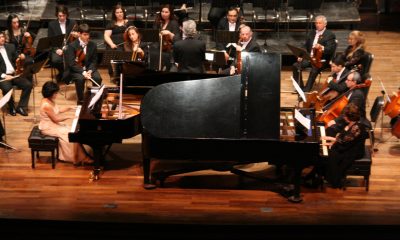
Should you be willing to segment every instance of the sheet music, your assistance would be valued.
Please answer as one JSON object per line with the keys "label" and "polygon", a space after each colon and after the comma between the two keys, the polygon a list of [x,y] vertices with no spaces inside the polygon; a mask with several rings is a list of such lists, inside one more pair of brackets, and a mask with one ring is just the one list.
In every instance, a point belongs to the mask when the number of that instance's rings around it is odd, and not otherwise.
{"label": "sheet music", "polygon": [[307,118],[303,115],[296,109],[295,110],[295,115],[294,115],[296,120],[300,122],[306,129],[307,127],[307,130],[310,130],[311,124],[310,125],[311,121],[311,120]]}
{"label": "sheet music", "polygon": [[82,106],[80,105],[78,105],[75,112],[75,116],[73,120],[70,132],[75,132],[76,130],[77,124],[78,122],[81,109]]}
{"label": "sheet music", "polygon": [[14,79],[20,77],[21,74],[17,75],[12,77],[13,78],[0,80],[0,83],[5,81],[9,81]]}
{"label": "sheet music", "polygon": [[105,85],[102,85],[98,92],[95,95],[91,100],[91,101],[88,106],[88,108],[92,108],[97,101],[99,100],[102,95],[103,91],[105,87]]}
{"label": "sheet music", "polygon": [[300,87],[293,77],[291,77],[293,85],[294,86],[296,90],[299,94],[305,103],[307,101],[303,90]]}
{"label": "sheet music", "polygon": [[13,90],[12,88],[5,96],[4,94],[4,96],[0,101],[0,108],[1,108],[10,100]]}
{"label": "sheet music", "polygon": [[214,61],[214,53],[207,53],[206,51],[205,55],[205,59],[208,61]]}

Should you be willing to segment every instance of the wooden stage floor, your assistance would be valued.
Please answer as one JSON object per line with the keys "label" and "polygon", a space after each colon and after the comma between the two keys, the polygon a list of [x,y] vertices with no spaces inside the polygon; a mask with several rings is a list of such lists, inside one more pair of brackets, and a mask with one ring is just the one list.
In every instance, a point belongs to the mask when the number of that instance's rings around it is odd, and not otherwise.
{"label": "wooden stage floor", "polygon": [[[31,159],[27,141],[30,131],[35,124],[31,96],[29,117],[6,115],[7,141],[19,151],[6,151],[0,148],[0,231],[11,236],[52,236],[56,239],[67,239],[74,234],[81,234],[81,238],[113,239],[117,237],[136,236],[140,239],[150,236],[185,236],[185,232],[191,230],[198,231],[195,239],[208,238],[210,234],[217,232],[220,227],[226,230],[231,229],[227,235],[214,235],[214,238],[228,236],[239,240],[269,231],[276,238],[302,232],[301,226],[306,225],[305,229],[323,229],[335,236],[340,236],[342,231],[353,230],[369,237],[374,236],[372,230],[389,228],[390,232],[382,231],[380,236],[392,237],[397,230],[388,226],[400,224],[400,141],[389,133],[389,119],[385,116],[382,123],[377,123],[376,136],[379,143],[373,161],[369,192],[366,192],[359,178],[352,178],[346,191],[328,188],[324,191],[302,187],[304,201],[299,204],[290,203],[267,184],[247,179],[238,187],[239,177],[226,172],[205,171],[170,177],[166,183],[166,187],[153,190],[144,190],[142,186],[143,178],[141,166],[141,140],[140,136],[125,140],[123,144],[114,144],[108,155],[109,166],[98,182],[89,182],[90,167],[75,167],[70,164],[57,162],[56,169],[52,170],[49,155],[43,154],[35,169],[31,169]],[[400,63],[397,58],[400,54],[400,32],[366,32],[368,49],[375,57],[371,71],[373,81],[368,98],[368,109],[370,109],[376,96],[380,95],[381,87],[379,83],[380,78],[390,94],[400,86]],[[40,90],[44,82],[50,79],[50,69],[45,69],[37,75],[38,84],[35,88],[35,113],[38,118],[38,108],[41,97]],[[74,86],[69,85],[66,98],[60,95],[58,101],[60,105],[74,105],[76,101]],[[282,91],[290,91],[290,71],[284,67],[281,75]],[[262,174],[271,174],[274,169],[266,164],[255,164],[249,167],[252,171]],[[297,96],[293,94],[284,92],[281,96],[281,106],[294,106]],[[100,69],[104,81],[110,85],[106,69]],[[146,226],[155,227],[148,232],[142,229]],[[20,229],[19,224],[24,224],[25,228]]]}

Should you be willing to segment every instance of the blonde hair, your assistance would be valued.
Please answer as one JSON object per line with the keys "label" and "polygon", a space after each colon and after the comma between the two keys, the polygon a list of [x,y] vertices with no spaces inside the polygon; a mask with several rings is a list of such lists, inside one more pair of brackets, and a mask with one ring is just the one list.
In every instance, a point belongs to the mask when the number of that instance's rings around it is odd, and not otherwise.
{"label": "blonde hair", "polygon": [[366,49],[365,40],[365,35],[361,31],[355,30],[349,33],[349,37],[353,37],[356,41],[356,45],[347,56],[348,58],[351,57],[352,57],[353,53],[359,49],[361,49],[361,48],[365,50]]}

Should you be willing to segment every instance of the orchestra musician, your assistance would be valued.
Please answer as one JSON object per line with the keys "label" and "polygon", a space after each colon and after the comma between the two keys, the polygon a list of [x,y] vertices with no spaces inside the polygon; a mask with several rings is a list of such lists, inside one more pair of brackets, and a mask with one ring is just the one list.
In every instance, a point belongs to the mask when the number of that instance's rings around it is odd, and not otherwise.
{"label": "orchestra musician", "polygon": [[72,110],[73,108],[69,107],[65,107],[61,108],[57,105],[56,101],[59,91],[59,86],[55,83],[51,81],[47,81],[42,88],[42,92],[43,98],[40,105],[40,117],[39,128],[42,134],[57,137],[59,140],[59,160],[72,163],[76,165],[83,163],[86,164],[90,164],[94,161],[87,156],[82,146],[78,143],[73,143],[69,142],[68,134],[71,127],[64,122],[70,118],[62,114]]}
{"label": "orchestra musician", "polygon": [[366,53],[365,52],[365,37],[363,33],[359,31],[355,30],[355,31],[350,32],[348,38],[348,43],[349,45],[344,52],[344,54],[346,58],[346,62],[345,64],[346,68],[351,69],[357,69],[360,73],[363,78],[364,76],[362,75],[366,73],[363,70],[362,61]]}
{"label": "orchestra musician", "polygon": [[[162,58],[162,62],[160,68],[160,69],[164,69],[169,72],[173,59],[172,51],[174,42],[178,39],[180,39],[180,31],[178,22],[173,14],[173,10],[169,4],[166,4],[161,7],[159,12],[156,17],[155,22],[152,29],[158,29],[160,32],[161,42],[162,40],[161,49],[161,55],[156,58],[152,57],[152,59],[157,59]],[[158,49],[161,46],[157,46]]]}
{"label": "orchestra musician", "polygon": [[[316,59],[318,64],[322,65],[319,67],[314,65],[309,61],[299,57],[293,65],[292,69],[293,73],[293,78],[297,81],[304,92],[310,92],[314,84],[316,78],[323,68],[329,68],[329,63],[335,51],[336,47],[336,37],[334,33],[326,28],[327,24],[327,20],[325,16],[321,15],[315,17],[315,29],[311,30],[306,40],[305,46],[308,53],[310,53],[311,58],[319,56],[322,59]],[[307,81],[306,86],[304,86],[301,73],[302,69],[306,68],[311,67],[312,68]]]}
{"label": "orchestra musician", "polygon": [[338,96],[347,91],[348,89],[346,82],[347,77],[351,72],[350,70],[345,67],[345,60],[343,55],[341,54],[337,54],[332,60],[331,62],[332,80],[328,82],[328,88],[331,90],[336,91]]}
{"label": "orchestra musician", "polygon": [[16,108],[15,107],[14,100],[12,96],[8,103],[10,116],[16,116],[16,112],[17,113],[23,116],[28,116],[27,109],[31,91],[32,89],[32,81],[31,81],[24,77],[19,77],[15,75],[16,66],[15,64],[17,57],[17,52],[14,45],[5,43],[5,33],[0,31],[0,75],[1,73],[0,82],[0,88],[2,91],[3,95],[7,94],[15,85],[22,90],[18,104]]}
{"label": "orchestra musician", "polygon": [[145,52],[143,49],[147,46],[142,42],[141,41],[141,34],[140,34],[138,29],[134,26],[130,26],[126,29],[125,33],[126,37],[123,37],[126,39],[124,43],[124,51],[128,52],[132,52],[131,62],[132,61],[144,61],[145,59]]}
{"label": "orchestra musician", "polygon": [[[228,10],[235,8],[237,13],[237,19],[239,19],[239,14],[241,14],[241,12],[243,1],[233,0],[219,0],[217,1],[213,1],[211,2],[211,6],[208,15],[208,19],[213,27],[215,29],[219,29],[222,18],[223,19],[224,15],[226,15]],[[235,29],[238,30],[238,28]],[[228,29],[223,29],[226,30]]]}
{"label": "orchestra musician", "polygon": [[[369,129],[371,129],[371,125],[366,116],[366,98],[364,90],[360,88],[355,87],[363,82],[360,74],[355,70],[348,75],[346,80],[345,80],[347,88],[350,89],[343,95],[348,99],[348,103],[345,105],[353,104],[357,106],[358,108],[361,123]],[[329,121],[327,124],[326,134],[329,136],[336,136],[337,133],[346,126],[347,123],[342,112],[338,117],[333,120]]]}
{"label": "orchestra musician", "polygon": [[[48,37],[52,37],[60,35],[65,34],[65,42],[63,45],[65,46],[69,41],[78,37],[78,33],[72,30],[76,24],[75,20],[69,19],[69,15],[68,8],[63,5],[57,5],[55,14],[57,19],[50,21],[48,27]],[[61,82],[64,72],[64,62],[63,58],[64,54],[64,49],[58,47],[54,47],[51,51],[50,60],[50,64],[59,71],[56,77],[57,82]]]}
{"label": "orchestra musician", "polygon": [[[255,38],[253,38],[253,32],[252,30],[249,26],[245,25],[240,28],[239,38],[239,42],[236,46],[236,51],[239,52],[262,52],[260,47]],[[229,73],[230,75],[234,75],[238,70],[238,61],[242,61],[238,59],[238,54],[235,56],[237,56],[235,60],[231,65],[229,69]]]}
{"label": "orchestra musician", "polygon": [[95,81],[97,84],[101,84],[102,80],[101,76],[97,69],[97,45],[92,41],[90,41],[90,27],[86,24],[80,24],[78,27],[78,33],[79,37],[74,42],[70,43],[66,51],[66,64],[68,68],[65,74],[68,81],[76,82],[75,83],[77,98],[77,104],[79,105],[83,103],[84,92],[85,82],[87,80]]}
{"label": "orchestra musician", "polygon": [[323,144],[329,147],[328,154],[329,156],[327,161],[325,173],[326,179],[331,185],[334,188],[341,188],[343,187],[346,170],[351,166],[354,160],[362,158],[364,156],[365,148],[365,141],[368,137],[368,133],[365,124],[361,122],[361,114],[359,107],[355,104],[351,102],[343,109],[343,117],[344,123],[338,130],[337,134],[333,136],[322,136],[321,138],[327,142]]}
{"label": "orchestra musician", "polygon": [[19,59],[24,62],[23,66],[33,63],[33,57],[35,53],[32,44],[37,34],[27,31],[27,29],[20,26],[20,20],[17,14],[13,14],[8,15],[7,22],[7,28],[5,31],[6,42],[9,43],[14,44],[16,50],[18,55]]}
{"label": "orchestra musician", "polygon": [[124,44],[124,38],[123,36],[126,30],[129,26],[133,26],[133,23],[126,18],[126,9],[121,6],[121,5],[118,4],[113,7],[112,14],[112,19],[110,23],[108,23],[104,32],[104,40],[106,44],[106,49],[108,50],[112,49],[122,51],[124,50],[123,42]]}
{"label": "orchestra musician", "polygon": [[182,22],[182,33],[183,39],[175,42],[173,49],[173,53],[175,64],[177,64],[178,72],[203,73],[205,72],[204,66],[206,49],[206,43],[199,39],[199,35],[197,34],[196,25],[195,21],[190,19]]}

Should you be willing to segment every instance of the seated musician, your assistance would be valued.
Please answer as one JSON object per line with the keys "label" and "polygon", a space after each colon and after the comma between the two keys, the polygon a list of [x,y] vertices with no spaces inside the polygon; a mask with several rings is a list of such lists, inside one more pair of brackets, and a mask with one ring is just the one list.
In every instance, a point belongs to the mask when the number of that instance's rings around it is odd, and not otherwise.
{"label": "seated musician", "polygon": [[324,145],[329,146],[329,154],[325,172],[326,180],[330,183],[333,188],[342,188],[346,170],[351,166],[354,160],[362,158],[364,156],[365,148],[365,141],[368,137],[368,134],[365,125],[360,121],[362,113],[357,105],[353,103],[349,103],[343,110],[343,118],[345,123],[338,131],[337,135],[333,136],[323,136],[322,139],[327,141]]}
{"label": "seated musician", "polygon": [[19,18],[17,14],[10,14],[7,19],[7,29],[5,32],[6,42],[9,43],[14,44],[16,50],[21,62],[22,62],[21,67],[28,65],[33,63],[33,58],[35,54],[35,50],[32,46],[33,41],[36,36],[33,32],[29,32],[27,28],[21,27]]}
{"label": "seated musician", "polygon": [[39,128],[43,134],[60,138],[59,139],[59,159],[66,162],[70,162],[76,165],[83,163],[90,164],[94,161],[88,157],[83,148],[81,144],[75,143],[70,143],[69,140],[68,135],[70,127],[65,124],[65,121],[70,118],[62,114],[73,109],[71,107],[59,108],[56,102],[59,90],[59,86],[55,83],[50,80],[43,85],[42,90],[43,99],[42,99],[40,107],[40,117]]}
{"label": "seated musician", "polygon": [[178,72],[205,73],[204,65],[206,48],[206,43],[199,39],[196,28],[196,24],[194,20],[187,20],[182,23],[182,30],[183,40],[177,41],[174,45],[173,52],[175,64],[177,64]]}
{"label": "seated musician", "polygon": [[[252,30],[249,26],[245,25],[240,28],[239,40],[239,44],[237,44],[236,49],[237,52],[260,52],[261,54],[261,48],[254,38],[253,37],[253,32]],[[229,75],[233,75],[238,72],[237,65],[238,67],[238,58],[236,58],[234,62],[231,65],[229,69]]]}
{"label": "seated musician", "polygon": [[158,47],[162,47],[162,53],[160,57],[158,52],[156,57],[150,57],[153,59],[157,59],[162,58],[162,65],[160,69],[168,71],[170,70],[173,59],[172,50],[174,42],[178,39],[180,39],[180,31],[178,22],[173,14],[173,10],[169,4],[165,4],[160,9],[160,13],[156,17],[155,22],[152,29],[156,29],[160,30],[160,35],[162,39],[162,44],[157,44],[156,48],[161,49]]}
{"label": "seated musician", "polygon": [[12,96],[8,103],[10,115],[15,116],[17,112],[21,115],[26,116],[28,115],[27,111],[30,94],[32,90],[32,81],[31,81],[24,77],[16,77],[15,74],[16,68],[15,64],[17,57],[17,53],[14,45],[5,43],[5,34],[2,32],[0,32],[0,75],[0,88],[2,91],[3,95],[7,94],[15,85],[22,90],[17,108],[15,108],[14,100]]}
{"label": "seated musician", "polygon": [[[312,58],[320,55],[323,61],[318,61],[319,64],[323,64],[319,67],[310,63],[312,62],[299,57],[293,65],[292,69],[293,73],[293,78],[298,82],[300,87],[303,88],[303,92],[310,92],[315,82],[316,78],[323,68],[329,68],[329,63],[335,51],[336,47],[336,38],[335,34],[326,28],[327,24],[327,21],[325,16],[320,15],[315,18],[315,31],[314,29],[308,34],[305,45],[308,52]],[[301,78],[302,78],[301,74],[302,70],[309,67],[313,67],[312,68],[305,87]]]}
{"label": "seated musician", "polygon": [[[55,16],[56,14],[57,19],[50,21],[48,27],[48,37],[52,37],[60,35],[65,34],[65,41],[64,46],[72,39],[77,38],[78,34],[75,30],[74,32],[73,29],[76,24],[75,20],[68,19],[69,15],[68,8],[63,5],[56,6],[56,11]],[[63,57],[64,53],[62,48],[54,47],[51,52],[50,58],[50,62],[52,66],[58,70],[58,75],[57,73],[56,79],[58,82],[61,81],[64,73],[64,62]]]}
{"label": "seated musician", "polygon": [[131,61],[144,61],[145,59],[145,52],[143,49],[147,46],[142,42],[141,41],[141,35],[136,27],[132,26],[131,26],[126,29],[125,34],[124,51],[128,52],[132,52]]}
{"label": "seated musician", "polygon": [[[212,25],[213,29],[225,30],[229,30],[225,28],[221,29],[219,28],[220,24],[223,19],[225,14],[233,16],[233,14],[229,14],[229,11],[233,8],[237,9],[236,10],[236,18],[239,19],[238,17],[241,13],[241,9],[242,1],[232,0],[220,0],[216,1],[211,1],[211,6],[208,15],[208,19]],[[234,30],[238,31],[238,27]]]}
{"label": "seated musician", "polygon": [[363,70],[362,62],[365,55],[365,37],[363,33],[359,31],[356,30],[349,33],[348,40],[349,45],[344,52],[344,53],[346,60],[345,66],[349,69],[355,69],[362,75],[366,73]]}
{"label": "seated musician", "polygon": [[[355,71],[350,73],[347,77],[346,81],[346,85],[349,90],[345,93],[343,97],[347,97],[348,101],[347,105],[351,103],[357,106],[359,110],[360,116],[360,121],[369,129],[371,129],[371,123],[367,120],[366,115],[366,99],[365,94],[362,88],[356,86],[361,86],[362,80],[360,74]],[[329,136],[335,136],[347,123],[342,112],[337,118],[328,122],[327,125],[326,134]]]}
{"label": "seated musician", "polygon": [[[222,30],[226,31],[235,32],[239,31],[240,26],[241,26],[239,18],[239,10],[235,7],[230,7],[227,12],[227,15],[219,21],[217,28],[217,30]],[[225,58],[227,62],[230,58],[235,58],[236,54],[235,49],[232,47],[228,47],[228,48],[221,43],[217,43],[217,46],[216,46],[218,50],[225,50]]]}
{"label": "seated musician", "polygon": [[78,33],[79,37],[73,42],[69,44],[65,54],[66,60],[66,64],[67,68],[65,74],[66,81],[71,82],[75,82],[76,91],[77,97],[77,104],[79,105],[83,103],[85,81],[89,80],[97,82],[100,85],[102,81],[100,74],[97,69],[97,45],[92,41],[90,41],[90,27],[86,24],[80,24],[78,27]]}

